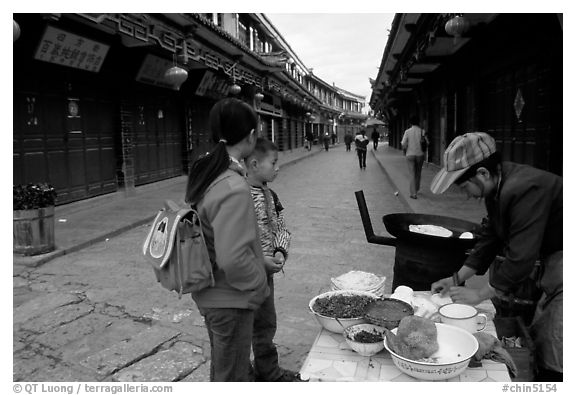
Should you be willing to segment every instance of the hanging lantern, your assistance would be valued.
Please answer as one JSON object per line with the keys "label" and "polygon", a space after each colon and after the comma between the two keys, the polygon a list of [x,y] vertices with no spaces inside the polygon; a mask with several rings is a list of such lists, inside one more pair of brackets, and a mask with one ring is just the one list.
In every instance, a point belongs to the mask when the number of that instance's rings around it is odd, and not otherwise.
{"label": "hanging lantern", "polygon": [[445,24],[445,29],[446,33],[455,37],[458,38],[467,32],[470,26],[469,21],[465,17],[461,16],[456,16],[451,19]]}
{"label": "hanging lantern", "polygon": [[19,37],[21,32],[20,27],[17,22],[13,20],[13,42],[15,42]]}
{"label": "hanging lantern", "polygon": [[263,100],[264,96],[262,93],[258,92],[259,93],[256,93],[254,97],[255,99],[255,100],[259,101]]}
{"label": "hanging lantern", "polygon": [[188,76],[188,72],[184,69],[178,66],[173,66],[165,72],[164,76],[167,81],[174,86],[175,90],[179,90],[181,85],[187,80]]}
{"label": "hanging lantern", "polygon": [[241,87],[235,83],[230,87],[230,93],[234,95],[236,95],[240,93],[241,91]]}

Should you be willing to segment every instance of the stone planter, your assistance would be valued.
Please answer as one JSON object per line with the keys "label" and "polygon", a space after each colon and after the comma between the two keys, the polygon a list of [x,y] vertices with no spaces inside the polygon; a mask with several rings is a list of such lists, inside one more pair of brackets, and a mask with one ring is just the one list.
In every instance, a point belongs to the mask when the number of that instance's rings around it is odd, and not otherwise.
{"label": "stone planter", "polygon": [[44,208],[23,210],[13,210],[13,252],[17,254],[26,255],[36,255],[50,252],[55,249],[54,224],[54,206]]}

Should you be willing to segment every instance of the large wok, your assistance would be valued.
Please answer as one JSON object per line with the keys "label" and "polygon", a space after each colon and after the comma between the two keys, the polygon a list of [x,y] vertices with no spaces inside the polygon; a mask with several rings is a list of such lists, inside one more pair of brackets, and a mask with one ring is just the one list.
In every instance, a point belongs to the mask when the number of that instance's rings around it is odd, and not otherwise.
{"label": "large wok", "polygon": [[[375,235],[372,226],[362,190],[355,192],[359,209],[367,240],[370,243],[394,246],[396,249],[392,290],[401,285],[409,286],[414,290],[429,290],[433,282],[450,276],[461,268],[466,258],[467,251],[474,246],[480,229],[480,225],[467,221],[449,217],[425,214],[403,213],[390,214],[383,216],[383,221],[387,230],[393,237]],[[452,236],[447,238],[412,232],[408,229],[410,225],[437,225],[452,231]],[[471,232],[475,237],[471,239],[460,239],[459,236],[464,232]]]}
{"label": "large wok", "polygon": [[[421,244],[433,244],[445,246],[447,248],[468,249],[474,246],[476,239],[463,239],[459,238],[462,233],[467,232],[471,232],[476,238],[479,230],[479,225],[471,222],[445,216],[410,213],[396,213],[383,216],[383,221],[386,228],[389,233],[397,238],[410,243]],[[443,237],[413,232],[409,230],[409,225],[435,225],[440,226],[452,231],[451,237]]]}
{"label": "large wok", "polygon": [[[415,246],[434,246],[440,248],[463,250],[473,248],[481,226],[475,223],[455,218],[445,216],[411,213],[396,213],[383,216],[383,221],[387,231],[394,237],[387,237],[374,235],[373,229],[362,190],[355,193],[360,213],[367,239],[371,243],[396,246],[400,240],[403,244],[411,244]],[[434,225],[441,226],[453,232],[452,237],[440,237],[431,235],[412,232],[409,229],[409,225]],[[460,235],[465,232],[471,232],[475,237],[472,239],[459,239]]]}

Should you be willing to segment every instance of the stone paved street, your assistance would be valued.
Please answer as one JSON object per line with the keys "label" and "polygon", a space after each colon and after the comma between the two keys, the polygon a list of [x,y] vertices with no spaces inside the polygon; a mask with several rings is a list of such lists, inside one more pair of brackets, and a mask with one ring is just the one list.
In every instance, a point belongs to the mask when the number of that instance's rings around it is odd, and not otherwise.
{"label": "stone paved street", "polygon": [[[82,249],[55,258],[40,265],[15,266],[13,328],[13,381],[208,381],[209,363],[209,345],[203,321],[190,297],[185,295],[181,300],[158,285],[151,270],[141,256],[141,245],[148,228],[147,224],[139,226]],[[386,213],[415,211],[407,203],[392,181],[398,171],[390,165],[388,177],[383,170],[385,161],[369,151],[366,171],[359,171],[355,152],[345,152],[343,145],[338,145],[327,152],[320,151],[302,160],[285,165],[271,187],[276,190],[285,208],[285,215],[293,237],[285,272],[275,278],[278,327],[276,339],[282,367],[299,371],[320,327],[308,310],[308,302],[314,296],[329,289],[330,278],[354,270],[363,270],[387,277],[386,291],[390,292],[395,248],[367,243],[353,192],[363,189],[376,234],[387,235],[381,219]],[[390,152],[388,160],[396,159],[398,169],[402,160]],[[152,213],[141,213],[143,218]]]}

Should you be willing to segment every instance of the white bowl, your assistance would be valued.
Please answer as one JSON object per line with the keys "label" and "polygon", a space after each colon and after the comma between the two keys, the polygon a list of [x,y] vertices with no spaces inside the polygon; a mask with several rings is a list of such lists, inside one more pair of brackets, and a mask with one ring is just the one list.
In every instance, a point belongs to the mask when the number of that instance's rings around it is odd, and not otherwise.
{"label": "white bowl", "polygon": [[309,308],[311,312],[315,317],[320,325],[329,331],[341,334],[343,330],[353,325],[366,323],[364,316],[351,318],[334,318],[325,316],[314,311],[313,308],[315,301],[320,298],[337,295],[360,295],[367,296],[375,300],[379,298],[376,295],[370,292],[350,290],[337,290],[333,291],[329,291],[316,296],[309,301]]}
{"label": "white bowl", "polygon": [[354,340],[355,335],[362,331],[370,333],[376,332],[384,337],[385,329],[379,326],[371,324],[358,324],[349,327],[344,330],[343,334],[346,341],[351,348],[359,354],[363,356],[371,356],[376,354],[384,349],[384,342],[381,340],[371,343],[361,342]]}
{"label": "white bowl", "polygon": [[[430,358],[437,358],[438,362],[423,362],[411,360],[397,354],[390,349],[385,338],[384,343],[386,350],[390,352],[393,361],[397,368],[406,374],[415,378],[425,380],[446,380],[460,375],[468,366],[470,359],[476,352],[479,346],[475,337],[465,330],[452,326],[440,323],[436,323],[438,335],[439,350]],[[391,332],[397,334],[397,327]]]}

